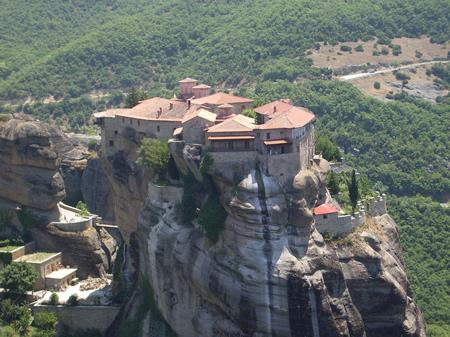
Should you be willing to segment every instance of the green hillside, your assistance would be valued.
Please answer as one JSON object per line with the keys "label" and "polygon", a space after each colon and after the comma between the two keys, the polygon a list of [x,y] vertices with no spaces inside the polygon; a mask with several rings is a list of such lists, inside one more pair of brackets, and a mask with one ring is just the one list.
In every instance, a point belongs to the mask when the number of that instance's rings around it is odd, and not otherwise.
{"label": "green hillside", "polygon": [[[26,105],[22,110],[43,119],[51,119],[60,124],[66,119],[73,130],[85,124],[92,111],[119,105],[123,98],[116,89],[126,90],[134,86],[142,87],[154,94],[172,96],[178,78],[191,76],[210,84],[232,88],[239,94],[253,96],[259,103],[289,96],[296,104],[309,107],[319,118],[317,126],[319,132],[332,139],[344,150],[346,160],[369,178],[378,189],[386,189],[390,194],[390,211],[401,228],[401,238],[413,291],[433,332],[432,337],[450,335],[449,256],[450,212],[438,204],[450,195],[449,153],[450,103],[448,96],[432,104],[400,94],[391,102],[381,102],[363,95],[360,91],[348,84],[325,80],[329,74],[327,70],[312,68],[304,52],[320,41],[334,42],[362,39],[428,35],[436,42],[447,42],[450,35],[450,2],[446,0],[361,0],[357,1],[341,0],[227,0],[189,1],[100,0],[92,1],[70,0],[0,1],[0,100],[24,99],[29,96],[41,98],[51,95],[65,100],[55,103]],[[112,93],[109,97],[94,101],[85,95],[97,90]],[[299,78],[309,80],[293,84]]]}
{"label": "green hillside", "polygon": [[321,75],[318,71],[311,72],[309,63],[304,59],[304,52],[318,41],[345,41],[375,37],[416,36],[426,33],[439,42],[448,40],[450,2],[443,0],[409,1],[393,0],[371,1],[367,0],[355,1],[336,0],[322,1],[307,0],[249,1],[180,1],[101,0],[96,2],[43,0],[30,3],[24,0],[14,1],[3,1],[0,13],[0,97],[11,99],[28,96],[41,97],[52,95],[58,98],[65,96],[75,97],[94,90],[109,90],[113,88],[127,88],[133,85],[150,85],[154,82],[163,82],[171,89],[179,77],[189,74],[210,83],[225,83],[234,85],[257,78],[267,79]]}

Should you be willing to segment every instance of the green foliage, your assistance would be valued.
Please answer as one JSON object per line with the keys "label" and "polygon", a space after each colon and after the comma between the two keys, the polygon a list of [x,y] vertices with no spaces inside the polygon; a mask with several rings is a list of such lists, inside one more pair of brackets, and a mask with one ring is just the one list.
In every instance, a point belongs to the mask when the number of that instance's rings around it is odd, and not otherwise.
{"label": "green foliage", "polygon": [[35,216],[24,206],[22,206],[16,213],[19,220],[19,221],[23,227],[23,228],[28,229],[37,225],[37,220]]}
{"label": "green foliage", "polygon": [[450,67],[448,63],[447,64],[443,64],[439,63],[440,64],[434,64],[431,69],[431,73],[438,78],[438,79],[433,82],[443,89],[449,89],[450,87]]}
{"label": "green foliage", "polygon": [[5,227],[10,226],[13,218],[13,214],[11,210],[5,209],[0,209],[0,230],[4,229]]}
{"label": "green foliage", "polygon": [[349,46],[345,45],[341,45],[340,48],[341,51],[346,52],[351,52],[352,50],[353,49]]}
{"label": "green foliage", "polygon": [[309,0],[283,0],[270,2],[259,0],[201,2],[175,0],[148,3],[141,0],[119,1],[112,2],[105,0],[82,2],[17,0],[4,3],[0,15],[0,31],[9,33],[0,35],[0,96],[9,98],[54,95],[56,99],[80,96],[93,90],[141,87],[160,84],[172,90],[177,80],[189,74],[209,83],[224,83],[232,86],[246,80],[265,79],[290,79],[305,75],[323,76],[320,72],[311,69],[304,52],[320,41],[354,41],[379,36],[378,42],[389,44],[393,36],[418,36],[429,33],[434,41],[443,42],[448,40],[450,29],[446,14],[450,10],[447,2],[431,0],[418,1],[410,0],[353,1],[337,0],[325,2]]}
{"label": "green foliage", "polygon": [[76,294],[72,294],[74,295],[71,295],[68,299],[66,303],[66,305],[71,306],[77,306],[79,303],[78,296]]}
{"label": "green foliage", "polygon": [[426,328],[427,334],[428,337],[446,337],[450,336],[450,325],[448,324],[441,324],[443,325],[437,324],[427,324]]}
{"label": "green foliage", "polygon": [[402,72],[396,72],[395,74],[395,78],[400,81],[408,81],[410,78],[410,76]]}
{"label": "green foliage", "polygon": [[225,227],[225,222],[227,215],[227,213],[216,194],[209,196],[207,200],[201,208],[198,219],[199,224],[201,225],[207,237],[210,241],[215,243],[218,239],[220,234]]}
{"label": "green foliage", "polygon": [[348,186],[348,190],[350,202],[352,207],[352,213],[354,213],[359,199],[359,193],[358,184],[356,178],[356,174],[355,170],[352,170],[352,173],[350,182]]}
{"label": "green foliage", "polygon": [[[444,207],[428,198],[417,196],[416,197],[400,198],[390,197],[388,207],[391,214],[400,228],[400,237],[405,256],[408,274],[417,301],[428,323],[437,323],[442,326],[446,323],[448,329],[450,322],[450,297],[448,287],[450,280],[450,271],[448,267],[450,260],[448,249],[450,242],[450,209]],[[441,329],[433,328],[434,332],[438,333]]]}
{"label": "green foliage", "polygon": [[11,326],[3,326],[5,327],[0,326],[0,337],[19,337],[19,335],[15,329]]}
{"label": "green foliage", "polygon": [[380,82],[376,81],[374,83],[374,87],[377,91],[378,90],[382,87],[381,86]]}
{"label": "green foliage", "polygon": [[323,157],[324,158],[329,161],[340,161],[341,157],[341,155],[339,150],[337,146],[328,138],[324,136],[318,136],[316,137],[315,146],[315,152],[318,153],[322,153]]}
{"label": "green foliage", "polygon": [[201,160],[199,168],[201,174],[203,175],[207,174],[214,164],[214,160],[212,156],[207,153],[208,154],[205,154]]}
{"label": "green foliage", "polygon": [[87,217],[91,214],[90,213],[88,209],[87,206],[84,202],[80,201],[78,201],[77,205],[76,203],[76,208],[80,211],[80,215],[86,217]]}
{"label": "green foliage", "polygon": [[135,106],[139,103],[139,101],[146,99],[148,97],[146,92],[143,92],[145,91],[134,88],[132,88],[128,94],[125,99],[125,103],[124,104],[125,108],[131,108]]}
{"label": "green foliage", "polygon": [[4,265],[9,265],[12,261],[12,254],[9,252],[0,252],[0,260],[3,264]]}
{"label": "green foliage", "polygon": [[57,293],[52,293],[49,299],[49,300],[48,304],[51,305],[58,305],[59,303],[59,297]]}
{"label": "green foliage", "polygon": [[255,119],[257,115],[255,111],[252,109],[246,109],[242,111],[241,114],[248,117],[253,118]]}
{"label": "green foliage", "polygon": [[158,139],[145,138],[143,139],[138,151],[137,164],[144,167],[152,169],[156,173],[161,175],[166,173],[169,160],[169,151],[168,146],[166,141]]}
{"label": "green foliage", "polygon": [[30,310],[27,307],[15,304],[10,299],[6,299],[1,301],[0,302],[0,319],[1,323],[6,324],[11,324],[15,321],[19,320],[21,316],[27,315],[26,311]]}
{"label": "green foliage", "polygon": [[33,326],[43,330],[49,331],[49,330],[54,332],[58,320],[56,314],[52,312],[44,311],[39,311],[34,315]]}
{"label": "green foliage", "polygon": [[5,289],[7,295],[13,298],[19,299],[23,297],[26,292],[32,290],[34,282],[37,280],[38,276],[37,272],[35,271],[33,267],[25,263],[17,262],[5,266],[5,268],[0,271],[0,287]]}
{"label": "green foliage", "polygon": [[359,45],[355,47],[355,51],[358,52],[364,52],[364,49],[362,45],[360,43]]}
{"label": "green foliage", "polygon": [[328,179],[327,183],[327,187],[331,195],[337,195],[339,192],[340,191],[339,186],[339,177],[332,170],[327,179]]}
{"label": "green foliage", "polygon": [[402,51],[401,50],[401,46],[399,45],[392,45],[392,53],[395,57],[396,56],[400,55]]}
{"label": "green foliage", "polygon": [[386,47],[382,47],[381,52],[382,55],[388,55],[389,53],[389,49]]}

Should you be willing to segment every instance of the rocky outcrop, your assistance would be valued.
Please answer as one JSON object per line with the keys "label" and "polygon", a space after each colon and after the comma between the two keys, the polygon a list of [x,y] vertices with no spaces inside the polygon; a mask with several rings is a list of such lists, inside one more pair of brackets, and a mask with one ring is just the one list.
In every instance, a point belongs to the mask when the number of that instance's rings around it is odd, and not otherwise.
{"label": "rocky outcrop", "polygon": [[55,208],[58,202],[64,199],[65,194],[63,178],[59,172],[60,159],[50,139],[57,136],[60,132],[44,123],[23,118],[10,118],[9,120],[0,122],[0,197],[14,203],[39,210],[47,211]]}
{"label": "rocky outcrop", "polygon": [[[148,282],[154,293],[157,306],[165,320],[181,336],[264,336],[323,337],[346,336],[376,337],[425,336],[421,315],[411,298],[411,293],[404,269],[395,225],[388,215],[373,219],[371,226],[363,227],[364,231],[352,234],[352,239],[327,243],[315,229],[311,209],[317,200],[327,197],[323,181],[329,166],[325,161],[315,163],[311,170],[301,172],[294,180],[292,189],[284,191],[275,180],[253,169],[237,184],[219,175],[213,176],[228,215],[225,228],[216,244],[209,242],[197,222],[187,223],[181,222],[179,205],[184,193],[182,187],[155,187],[151,184],[136,227],[139,257],[139,271],[144,282]],[[155,321],[148,316],[143,322],[143,336],[156,336],[149,325]],[[187,170],[193,163],[187,163],[180,171]]]}
{"label": "rocky outcrop", "polygon": [[[38,249],[44,251],[63,252],[63,264],[79,267],[78,275],[82,277],[90,276],[104,276],[105,272],[110,271],[114,258],[117,242],[107,233],[90,226],[86,229],[72,232],[63,231],[50,223],[61,219],[58,204],[66,195],[64,182],[60,171],[62,166],[66,168],[82,169],[85,153],[83,149],[76,146],[63,133],[45,123],[33,120],[26,116],[13,116],[0,120],[0,209],[6,208],[11,212],[20,206],[26,213],[28,218],[27,225],[14,218],[11,222],[15,235],[26,232],[31,235]],[[81,179],[73,184],[81,186]]]}

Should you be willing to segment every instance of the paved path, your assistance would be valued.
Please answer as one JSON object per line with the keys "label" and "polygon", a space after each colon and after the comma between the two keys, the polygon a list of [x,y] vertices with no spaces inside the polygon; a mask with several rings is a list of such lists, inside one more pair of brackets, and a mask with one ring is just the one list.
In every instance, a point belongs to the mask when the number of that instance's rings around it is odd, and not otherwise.
{"label": "paved path", "polygon": [[439,63],[447,63],[450,61],[429,61],[427,62],[417,63],[406,65],[401,66],[393,68],[389,68],[372,72],[360,73],[356,73],[337,77],[338,80],[345,81],[372,76],[379,74],[392,72],[398,70],[412,68],[418,67],[419,66],[432,64]]}

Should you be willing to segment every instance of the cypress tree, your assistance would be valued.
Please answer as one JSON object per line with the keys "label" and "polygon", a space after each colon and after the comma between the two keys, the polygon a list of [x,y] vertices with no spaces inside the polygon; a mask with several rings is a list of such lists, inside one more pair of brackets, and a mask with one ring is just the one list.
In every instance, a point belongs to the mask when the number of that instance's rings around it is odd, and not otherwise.
{"label": "cypress tree", "polygon": [[337,175],[332,171],[331,171],[328,183],[328,189],[331,194],[331,195],[335,195],[339,193],[339,184]]}
{"label": "cypress tree", "polygon": [[359,198],[359,194],[357,182],[356,177],[356,173],[354,169],[353,168],[351,179],[351,181],[348,187],[349,195],[350,200],[352,208],[352,213],[354,213],[356,208],[357,202]]}

